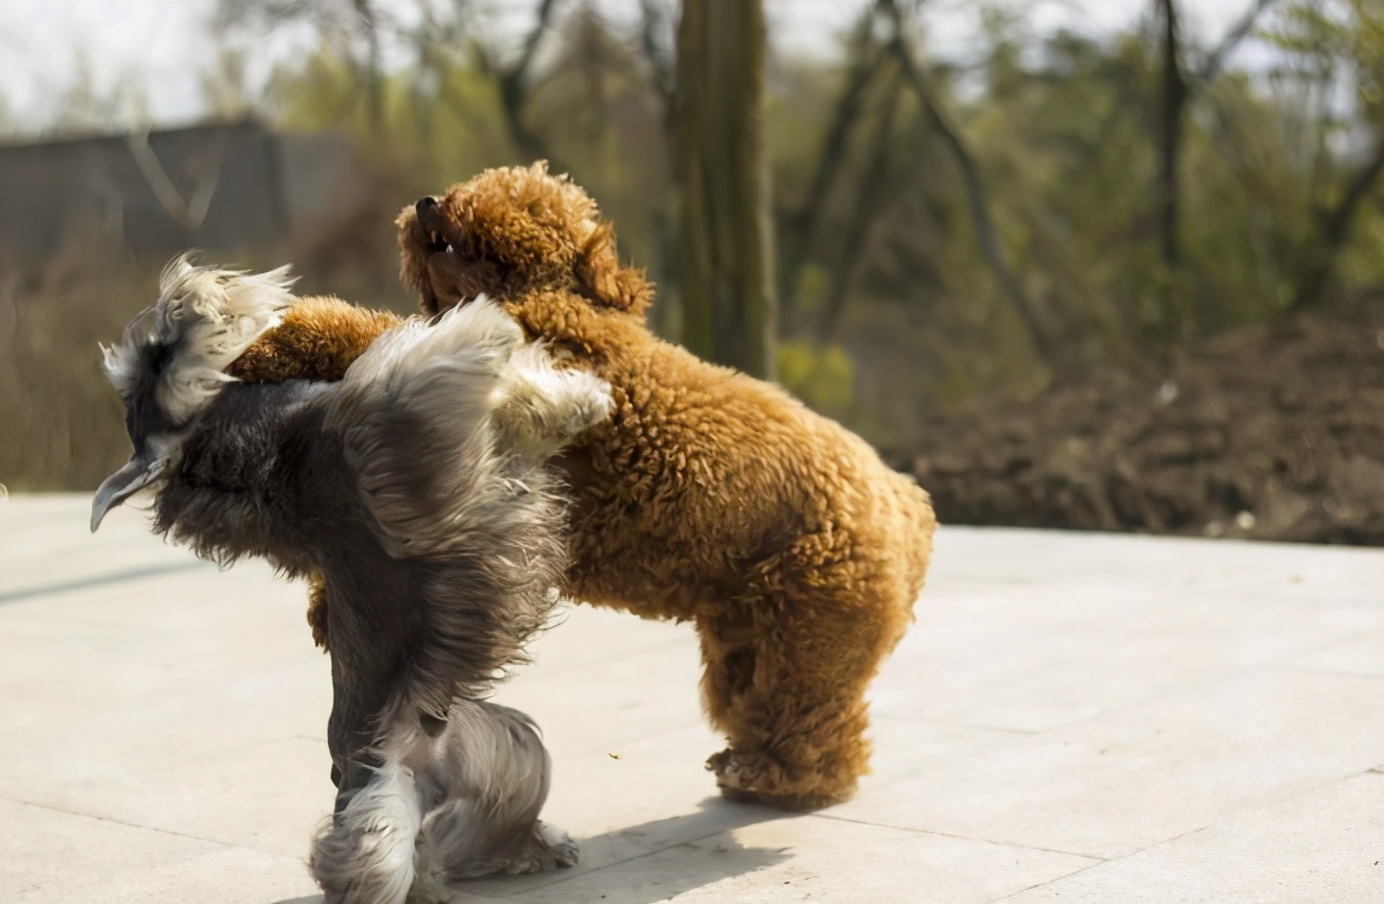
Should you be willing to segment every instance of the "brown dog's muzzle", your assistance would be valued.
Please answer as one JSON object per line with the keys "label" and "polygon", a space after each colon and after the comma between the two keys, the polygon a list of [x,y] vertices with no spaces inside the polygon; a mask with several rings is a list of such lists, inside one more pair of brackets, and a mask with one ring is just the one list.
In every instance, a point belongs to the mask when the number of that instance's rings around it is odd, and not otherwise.
{"label": "brown dog's muzzle", "polygon": [[430,252],[445,250],[448,243],[445,234],[447,224],[439,202],[435,197],[428,196],[416,201],[415,212],[419,229]]}

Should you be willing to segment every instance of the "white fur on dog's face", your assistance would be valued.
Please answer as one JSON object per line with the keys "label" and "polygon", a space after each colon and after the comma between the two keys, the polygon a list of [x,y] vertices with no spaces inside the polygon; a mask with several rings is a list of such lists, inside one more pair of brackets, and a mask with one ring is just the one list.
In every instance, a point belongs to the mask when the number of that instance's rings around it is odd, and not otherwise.
{"label": "white fur on dog's face", "polygon": [[160,299],[131,323],[119,346],[102,346],[104,370],[113,387],[125,398],[140,388],[140,380],[155,376],[153,403],[176,425],[190,420],[225,383],[234,380],[222,372],[259,338],[279,324],[283,312],[298,301],[290,290],[295,281],[286,266],[262,274],[193,265],[186,255],[171,261],[160,277]]}
{"label": "white fur on dog's face", "polygon": [[160,279],[160,300],[130,321],[118,346],[101,346],[105,374],[126,405],[126,428],[135,451],[128,463],[104,481],[94,497],[91,528],[94,532],[109,509],[120,504],[138,492],[156,488],[179,458],[182,442],[197,417],[232,379],[222,372],[252,344],[281,321],[282,312],[297,302],[289,290],[293,282],[286,267],[260,275],[192,265],[185,255],[168,264]]}

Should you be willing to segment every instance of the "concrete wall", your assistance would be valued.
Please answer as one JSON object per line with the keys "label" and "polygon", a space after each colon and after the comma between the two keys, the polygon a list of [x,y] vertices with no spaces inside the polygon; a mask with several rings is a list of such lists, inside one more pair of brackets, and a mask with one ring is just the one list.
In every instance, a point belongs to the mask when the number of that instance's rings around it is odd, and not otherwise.
{"label": "concrete wall", "polygon": [[276,134],[252,120],[154,132],[144,136],[105,136],[0,147],[0,265],[26,269],[68,244],[98,244],[142,256],[163,256],[190,248],[218,251],[266,247],[337,216],[350,207],[355,168],[348,138],[338,133]]}

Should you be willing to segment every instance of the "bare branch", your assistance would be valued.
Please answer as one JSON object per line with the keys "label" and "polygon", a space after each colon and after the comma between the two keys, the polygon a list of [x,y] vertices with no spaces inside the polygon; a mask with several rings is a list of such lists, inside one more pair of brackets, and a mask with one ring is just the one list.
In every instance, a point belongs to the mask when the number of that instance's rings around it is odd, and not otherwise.
{"label": "bare branch", "polygon": [[496,79],[508,131],[519,153],[530,160],[547,159],[554,171],[563,171],[567,168],[557,159],[546,139],[530,128],[524,120],[523,113],[532,92],[533,70],[538,50],[549,28],[557,0],[540,0],[534,27],[525,38],[520,55],[514,63],[505,67],[498,67],[478,43],[475,47],[482,67]]}
{"label": "bare branch", "polygon": [[1349,182],[1339,202],[1323,219],[1321,248],[1299,283],[1289,309],[1300,309],[1318,303],[1336,260],[1349,238],[1356,213],[1384,171],[1384,134],[1381,135],[1373,155]]}
{"label": "bare branch", "polygon": [[676,64],[672,50],[663,43],[659,36],[666,26],[666,8],[661,8],[657,0],[640,0],[641,17],[640,41],[643,52],[653,71],[655,89],[664,104],[668,124],[671,125],[676,89]]}
{"label": "bare branch", "polygon": [[132,158],[151,191],[169,216],[188,232],[196,231],[204,222],[219,183],[221,173],[225,142],[225,135],[217,133],[211,137],[209,161],[204,159],[197,175],[197,183],[190,198],[185,200],[150,146],[148,130],[127,135],[125,141]]}
{"label": "bare branch", "polygon": [[1000,286],[1024,324],[1037,353],[1051,366],[1058,360],[1053,346],[1032,303],[1016,275],[1007,264],[990,214],[988,193],[967,143],[942,106],[929,81],[917,64],[910,46],[904,18],[895,0],[880,0],[880,6],[893,22],[895,33],[889,48],[899,62],[903,74],[925,111],[931,124],[951,152],[963,176],[974,230],[981,250]]}
{"label": "bare branch", "polygon": [[351,4],[364,34],[367,46],[364,76],[366,93],[367,119],[373,132],[378,133],[383,123],[383,91],[381,67],[381,43],[379,27],[375,10],[369,0],[351,0]]}
{"label": "bare branch", "polygon": [[1200,88],[1213,81],[1220,74],[1228,57],[1241,42],[1251,34],[1260,16],[1278,2],[1278,0],[1257,0],[1251,7],[1226,34],[1221,41],[1209,54],[1196,74],[1196,84],[1194,90]]}
{"label": "bare branch", "polygon": [[896,82],[890,88],[883,113],[872,137],[873,149],[850,221],[846,225],[840,251],[832,271],[817,336],[819,344],[826,345],[833,339],[844,311],[850,288],[864,256],[862,252],[872,226],[879,218],[881,207],[885,206],[890,184],[889,172],[893,127],[901,92]]}
{"label": "bare branch", "polygon": [[844,164],[849,140],[866,105],[868,90],[881,69],[885,58],[872,38],[876,9],[870,8],[862,17],[857,26],[852,42],[855,48],[854,62],[847,76],[846,85],[833,114],[811,183],[800,209],[786,219],[781,237],[783,270],[781,281],[781,304],[786,315],[795,308],[802,269],[814,239],[830,193]]}

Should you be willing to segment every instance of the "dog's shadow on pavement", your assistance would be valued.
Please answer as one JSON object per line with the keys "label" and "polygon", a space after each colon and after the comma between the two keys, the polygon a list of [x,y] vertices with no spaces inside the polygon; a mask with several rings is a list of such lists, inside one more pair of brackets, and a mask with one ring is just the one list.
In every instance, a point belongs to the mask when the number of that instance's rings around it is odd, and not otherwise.
{"label": "dog's shadow on pavement", "polygon": [[[581,860],[577,867],[528,876],[475,880],[451,886],[456,904],[477,904],[501,899],[518,904],[652,904],[698,888],[772,866],[792,856],[785,848],[743,847],[730,833],[755,824],[794,818],[792,814],[762,806],[732,803],[717,797],[704,800],[697,811],[616,830],[580,840]],[[321,895],[281,900],[273,904],[322,904]]]}

